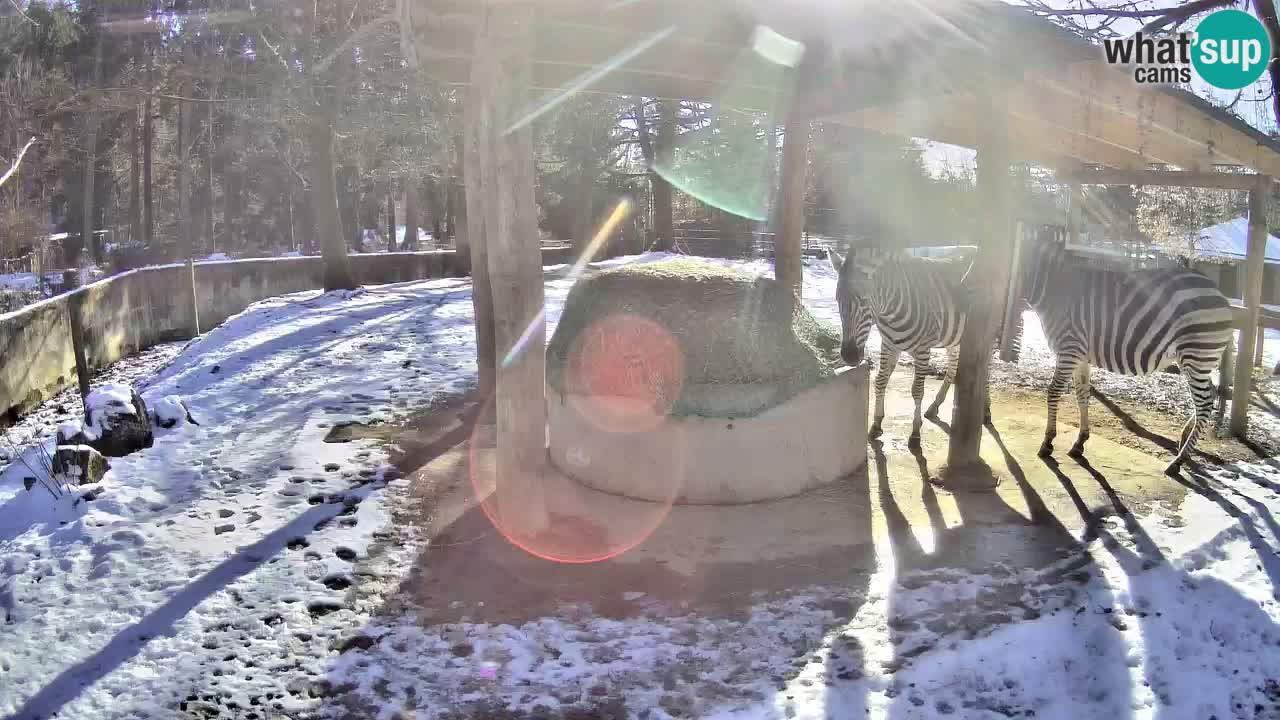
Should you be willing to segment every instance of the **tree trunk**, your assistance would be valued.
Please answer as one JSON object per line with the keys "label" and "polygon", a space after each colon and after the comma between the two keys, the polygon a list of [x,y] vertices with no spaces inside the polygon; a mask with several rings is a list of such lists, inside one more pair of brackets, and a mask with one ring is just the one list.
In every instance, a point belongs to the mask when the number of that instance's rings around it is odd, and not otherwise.
{"label": "tree trunk", "polygon": [[471,274],[471,256],[469,214],[468,203],[472,200],[467,191],[467,172],[466,145],[463,134],[456,134],[453,140],[453,149],[455,173],[455,190],[458,194],[454,205],[455,225],[454,233],[455,259],[460,272]]}
{"label": "tree trunk", "polygon": [[477,129],[484,204],[487,253],[494,307],[495,348],[499,356],[496,395],[497,432],[495,496],[499,521],[513,538],[530,538],[547,529],[548,520],[542,485],[546,465],[545,332],[542,267],[534,195],[535,172],[531,129],[527,126],[514,131],[505,131],[525,103],[531,74],[532,10],[529,5],[486,6],[473,63],[473,92],[478,95]]}
{"label": "tree trunk", "polygon": [[387,252],[392,252],[396,250],[395,233],[396,226],[395,217],[395,204],[394,181],[388,179],[386,195],[386,248]]}
{"label": "tree trunk", "polygon": [[406,178],[404,185],[405,199],[405,233],[401,248],[405,251],[418,251],[418,245],[418,182],[412,178]]}
{"label": "tree trunk", "polygon": [[130,163],[129,230],[129,240],[131,244],[139,244],[142,239],[141,194],[141,167],[138,116],[138,107],[135,106],[132,118],[130,118],[130,138],[129,147]]}
{"label": "tree trunk", "polygon": [[153,104],[151,95],[153,70],[151,57],[149,49],[147,60],[148,93],[144,100],[144,109],[142,135],[143,173],[143,237],[148,248],[152,247],[154,239],[153,170],[152,158],[153,146]]}
{"label": "tree trunk", "polygon": [[91,260],[98,260],[93,256],[96,207],[96,173],[98,122],[96,111],[88,111],[85,116],[86,127],[85,138],[86,143],[82,179],[82,203],[81,244],[82,250],[90,253]]}
{"label": "tree trunk", "polygon": [[789,117],[785,129],[779,198],[779,230],[774,239],[774,272],[776,280],[791,289],[796,299],[801,297],[803,280],[802,247],[806,177],[810,139],[810,121],[797,112]]}
{"label": "tree trunk", "polygon": [[[661,251],[671,251],[675,246],[672,188],[669,182],[651,169],[650,178],[654,198],[655,216],[655,229],[657,236],[657,249]],[[675,148],[676,104],[672,101],[661,101],[660,106],[660,122],[656,152],[658,164],[669,169],[673,162]]]}
{"label": "tree trunk", "polygon": [[1272,87],[1272,102],[1275,121],[1280,123],[1280,19],[1278,19],[1274,0],[1257,0],[1255,6],[1259,17],[1269,35],[1271,43],[1271,57],[1268,67],[1268,71]]}
{"label": "tree trunk", "polygon": [[343,228],[339,207],[333,155],[333,114],[327,108],[311,120],[308,135],[310,148],[312,193],[311,201],[324,264],[323,279],[325,291],[344,289],[354,289],[356,285],[351,272],[346,244],[343,238]]}
{"label": "tree trunk", "polygon": [[215,133],[214,104],[212,100],[216,99],[211,81],[208,92],[208,98],[211,102],[207,103],[208,141],[206,149],[207,187],[206,201],[204,210],[205,236],[211,252],[216,250],[216,244],[214,220],[215,189],[214,178],[214,155]]}
{"label": "tree trunk", "polygon": [[191,112],[183,101],[177,101],[178,120],[177,135],[178,161],[177,166],[177,189],[178,199],[177,224],[180,255],[184,259],[194,257],[195,250],[194,227],[190,210],[190,166],[188,154],[188,146],[191,134],[190,123]]}

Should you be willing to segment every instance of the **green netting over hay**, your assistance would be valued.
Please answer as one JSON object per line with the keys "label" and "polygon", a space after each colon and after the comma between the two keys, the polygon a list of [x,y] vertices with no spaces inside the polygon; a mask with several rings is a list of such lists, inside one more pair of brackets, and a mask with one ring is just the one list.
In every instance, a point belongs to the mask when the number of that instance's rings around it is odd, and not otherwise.
{"label": "green netting over hay", "polygon": [[[623,266],[593,274],[579,281],[570,293],[547,352],[547,374],[550,387],[565,393],[585,392],[578,372],[569,372],[574,352],[582,353],[580,337],[590,328],[617,327],[608,319],[633,315],[655,322],[668,332],[681,351],[683,374],[678,398],[661,398],[671,414],[716,417],[747,417],[760,413],[833,376],[838,365],[839,333],[815,319],[801,303],[790,313],[785,291],[775,280],[705,262],[681,259]],[[653,344],[650,336],[631,343],[614,341],[607,351],[625,356],[608,360],[632,374],[660,376],[663,368],[646,368],[642,344]]]}

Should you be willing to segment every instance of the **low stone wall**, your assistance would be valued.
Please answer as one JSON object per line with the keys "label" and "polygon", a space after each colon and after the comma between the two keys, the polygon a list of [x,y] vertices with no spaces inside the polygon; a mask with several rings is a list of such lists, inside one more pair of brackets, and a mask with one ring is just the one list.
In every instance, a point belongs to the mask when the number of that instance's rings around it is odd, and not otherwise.
{"label": "low stone wall", "polygon": [[[186,264],[138,269],[114,276],[0,317],[0,427],[9,424],[77,379],[70,329],[70,311],[78,305],[83,319],[86,357],[90,368],[100,368],[160,342],[192,337],[191,271]],[[274,296],[321,288],[323,262],[320,257],[295,257],[195,263],[195,287],[201,331],[215,327],[255,302]],[[363,286],[466,275],[452,250],[427,252],[364,254],[349,257],[357,282]],[[544,249],[544,264],[559,264],[572,261],[570,248]]]}

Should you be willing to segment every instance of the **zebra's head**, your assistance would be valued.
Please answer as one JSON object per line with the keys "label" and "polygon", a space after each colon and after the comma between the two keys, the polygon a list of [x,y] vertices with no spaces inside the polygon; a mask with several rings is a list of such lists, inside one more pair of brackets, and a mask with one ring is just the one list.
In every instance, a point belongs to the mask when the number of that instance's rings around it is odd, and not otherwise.
{"label": "zebra's head", "polygon": [[1045,300],[1050,282],[1056,274],[1061,273],[1063,264],[1068,261],[1064,238],[1054,233],[1038,232],[1026,238],[1022,248],[1021,269],[1021,294],[1033,308],[1039,305]]}
{"label": "zebra's head", "polygon": [[832,250],[828,254],[838,277],[836,295],[841,321],[841,359],[850,366],[856,366],[864,360],[866,343],[874,323],[874,317],[867,299],[871,277],[883,261],[881,254],[854,250],[843,259]]}

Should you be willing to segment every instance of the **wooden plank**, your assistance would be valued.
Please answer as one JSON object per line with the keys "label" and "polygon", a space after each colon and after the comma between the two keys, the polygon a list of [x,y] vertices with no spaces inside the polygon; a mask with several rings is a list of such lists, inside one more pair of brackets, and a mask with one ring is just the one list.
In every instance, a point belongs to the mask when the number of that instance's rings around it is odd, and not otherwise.
{"label": "wooden plank", "polygon": [[1160,87],[1137,85],[1124,73],[1099,61],[1078,63],[1068,68],[1069,86],[1077,101],[1093,103],[1100,111],[1136,122],[1146,133],[1145,140],[1149,148],[1166,148],[1192,156],[1198,160],[1178,164],[1186,169],[1204,169],[1217,165],[1242,165],[1262,174],[1274,176],[1280,174],[1280,153],[1254,136],[1211,114],[1194,99]]}
{"label": "wooden plank", "polygon": [[1253,366],[1250,361],[1254,353],[1254,345],[1258,337],[1258,320],[1260,316],[1266,241],[1267,237],[1266,216],[1267,192],[1259,188],[1249,192],[1249,236],[1245,287],[1242,295],[1247,312],[1247,322],[1241,329],[1235,370],[1233,398],[1229,427],[1231,434],[1243,438],[1247,430],[1247,414],[1252,395],[1251,375]]}
{"label": "wooden plank", "polygon": [[1240,190],[1252,190],[1271,183],[1270,177],[1258,174],[1156,170],[1080,169],[1063,175],[1061,179],[1075,184],[1110,185],[1142,185]]}

